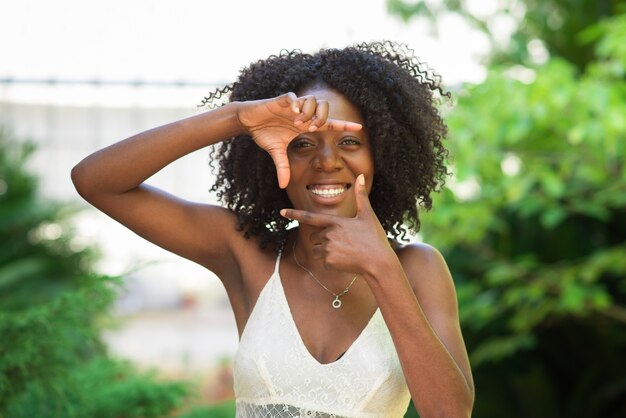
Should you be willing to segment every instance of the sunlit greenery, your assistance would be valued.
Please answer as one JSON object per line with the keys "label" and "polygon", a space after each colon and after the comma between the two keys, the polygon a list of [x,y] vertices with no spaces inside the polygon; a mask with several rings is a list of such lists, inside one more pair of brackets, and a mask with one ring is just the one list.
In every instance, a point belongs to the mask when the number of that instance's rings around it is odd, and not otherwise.
{"label": "sunlit greenery", "polygon": [[469,26],[483,33],[490,45],[489,63],[494,64],[514,64],[537,61],[537,50],[545,49],[550,56],[563,58],[581,70],[596,57],[594,43],[586,42],[580,38],[581,30],[593,26],[600,21],[625,11],[623,0],[425,0],[387,0],[388,10],[406,22],[418,16],[427,18],[435,29],[440,18],[451,13],[460,16]]}
{"label": "sunlit greenery", "polygon": [[[626,16],[615,1],[500,1],[501,12],[515,3],[528,10],[510,40],[494,51],[487,78],[479,85],[465,85],[455,92],[456,101],[448,113],[453,176],[448,187],[435,199],[433,212],[423,216],[423,238],[443,250],[457,283],[462,324],[474,370],[477,392],[475,417],[590,417],[620,417],[626,415],[626,216]],[[466,1],[443,2],[440,9],[418,2],[389,1],[408,20],[415,11],[436,19],[440,12],[458,12],[478,28],[489,29],[488,22],[471,15]],[[543,60],[535,60],[528,51],[538,42],[548,51]],[[559,21],[560,32],[549,28],[549,20]]]}
{"label": "sunlit greenery", "polygon": [[100,339],[98,321],[114,301],[117,279],[97,274],[93,269],[94,253],[77,239],[69,226],[68,217],[75,212],[68,207],[42,199],[37,192],[37,179],[26,170],[26,163],[33,150],[33,146],[12,140],[5,131],[0,131],[0,416],[7,418],[83,418],[160,417],[182,404],[188,391],[188,384],[159,382],[153,375],[138,372],[129,364],[109,358]]}

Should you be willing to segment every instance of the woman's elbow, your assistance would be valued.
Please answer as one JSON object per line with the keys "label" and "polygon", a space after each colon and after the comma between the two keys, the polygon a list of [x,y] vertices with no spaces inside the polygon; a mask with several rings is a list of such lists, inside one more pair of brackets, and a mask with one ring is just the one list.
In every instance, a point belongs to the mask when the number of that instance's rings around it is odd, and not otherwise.
{"label": "woman's elbow", "polygon": [[87,200],[93,188],[90,183],[89,178],[88,171],[83,162],[80,162],[72,168],[70,175],[73,184],[78,194]]}

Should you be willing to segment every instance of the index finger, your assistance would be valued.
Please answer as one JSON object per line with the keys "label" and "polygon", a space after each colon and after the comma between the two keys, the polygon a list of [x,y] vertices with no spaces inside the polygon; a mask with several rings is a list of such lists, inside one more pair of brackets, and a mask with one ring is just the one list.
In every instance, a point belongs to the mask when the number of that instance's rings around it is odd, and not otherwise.
{"label": "index finger", "polygon": [[332,119],[328,118],[323,126],[317,129],[320,130],[345,131],[359,131],[362,129],[362,125],[359,123],[353,122],[337,119]]}
{"label": "index finger", "polygon": [[316,213],[301,210],[291,209],[283,209],[279,212],[283,217],[313,226],[322,227],[328,226],[334,223],[336,217],[332,215]]}

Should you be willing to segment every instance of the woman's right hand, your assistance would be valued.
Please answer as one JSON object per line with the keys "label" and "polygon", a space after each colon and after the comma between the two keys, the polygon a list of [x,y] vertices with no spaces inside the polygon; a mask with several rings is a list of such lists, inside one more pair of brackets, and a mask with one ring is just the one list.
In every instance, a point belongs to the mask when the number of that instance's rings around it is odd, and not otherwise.
{"label": "woman's right hand", "polygon": [[241,102],[238,112],[238,118],[241,124],[259,146],[269,153],[276,167],[279,187],[285,188],[289,182],[290,172],[287,151],[288,144],[301,133],[327,130],[348,131],[357,131],[362,128],[361,124],[347,121],[328,118],[329,110],[329,103],[324,100],[318,100],[313,95],[298,97],[291,92],[274,98],[255,101]]}

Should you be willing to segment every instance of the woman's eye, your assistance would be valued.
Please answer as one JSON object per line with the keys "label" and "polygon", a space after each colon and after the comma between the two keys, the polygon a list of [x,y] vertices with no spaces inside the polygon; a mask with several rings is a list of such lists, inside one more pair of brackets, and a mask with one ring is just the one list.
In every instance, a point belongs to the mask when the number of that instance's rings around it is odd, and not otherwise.
{"label": "woman's eye", "polygon": [[293,141],[292,141],[290,145],[290,147],[295,148],[305,148],[313,146],[313,145],[310,141],[303,139],[297,139]]}
{"label": "woman's eye", "polygon": [[361,143],[358,139],[349,137],[351,138],[345,138],[341,140],[341,144],[344,145],[360,145]]}

